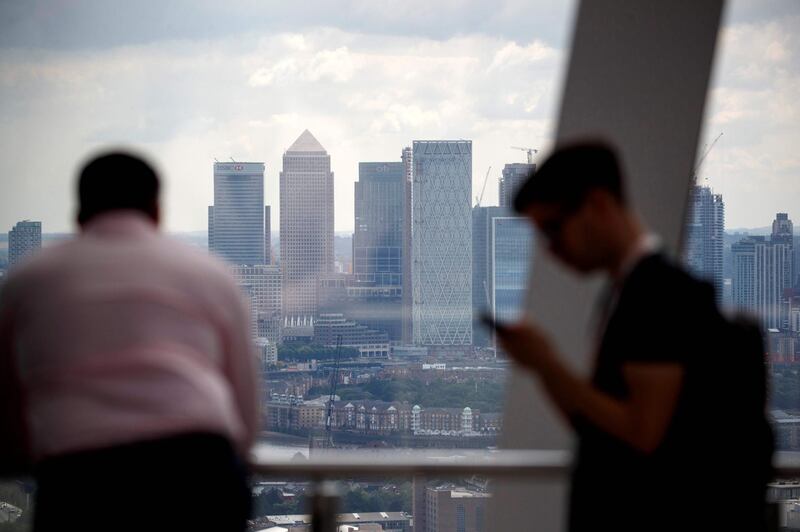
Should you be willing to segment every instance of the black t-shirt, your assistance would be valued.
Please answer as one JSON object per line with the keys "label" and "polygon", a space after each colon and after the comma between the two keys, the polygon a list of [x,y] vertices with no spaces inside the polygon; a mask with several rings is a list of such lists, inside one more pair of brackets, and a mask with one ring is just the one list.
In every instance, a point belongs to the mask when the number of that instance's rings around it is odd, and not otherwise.
{"label": "black t-shirt", "polygon": [[629,392],[622,371],[626,363],[668,362],[683,365],[684,379],[675,412],[660,446],[653,453],[644,454],[581,418],[573,419],[578,434],[579,445],[573,474],[570,513],[570,530],[667,530],[699,524],[707,517],[709,526],[722,523],[724,511],[712,509],[715,504],[727,500],[731,479],[719,478],[736,465],[716,463],[714,457],[715,445],[724,445],[727,438],[712,421],[720,401],[710,383],[714,376],[716,336],[722,319],[715,305],[713,287],[694,279],[659,254],[644,257],[634,268],[622,285],[616,306],[609,318],[599,347],[592,382],[595,388],[624,401]]}

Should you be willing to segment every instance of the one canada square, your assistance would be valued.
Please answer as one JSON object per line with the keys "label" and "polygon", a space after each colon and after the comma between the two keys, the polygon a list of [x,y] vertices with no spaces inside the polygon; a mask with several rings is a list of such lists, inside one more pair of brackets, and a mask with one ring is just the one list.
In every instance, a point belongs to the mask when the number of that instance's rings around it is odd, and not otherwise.
{"label": "one canada square", "polygon": [[413,326],[414,342],[419,345],[470,345],[472,341],[472,241],[471,187],[472,179],[472,141],[413,141],[413,240],[412,244]]}
{"label": "one canada square", "polygon": [[333,271],[334,259],[334,176],[330,169],[330,157],[324,148],[309,131],[305,130],[283,155],[283,168],[280,174],[280,246],[283,287],[283,315],[290,318],[314,316],[317,309],[317,284],[320,277]]}

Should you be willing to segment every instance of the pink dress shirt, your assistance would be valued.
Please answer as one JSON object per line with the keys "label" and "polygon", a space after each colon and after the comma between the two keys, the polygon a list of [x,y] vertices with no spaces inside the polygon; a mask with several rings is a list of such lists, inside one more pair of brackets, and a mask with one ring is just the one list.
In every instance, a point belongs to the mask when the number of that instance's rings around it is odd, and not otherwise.
{"label": "pink dress shirt", "polygon": [[226,435],[243,457],[253,442],[258,428],[256,359],[250,336],[249,312],[237,286],[223,264],[208,255],[163,236],[149,219],[133,211],[119,211],[98,216],[74,240],[45,249],[9,276],[0,300],[0,357],[11,357],[23,398],[23,418],[28,426],[28,443],[33,461],[51,456],[195,431],[205,431]]}

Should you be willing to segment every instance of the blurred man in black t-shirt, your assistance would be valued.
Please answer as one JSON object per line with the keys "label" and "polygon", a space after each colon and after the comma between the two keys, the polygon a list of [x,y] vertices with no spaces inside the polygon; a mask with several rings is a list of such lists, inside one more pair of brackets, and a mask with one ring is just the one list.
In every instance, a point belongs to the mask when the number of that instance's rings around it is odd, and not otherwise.
{"label": "blurred man in black t-shirt", "polygon": [[[660,253],[657,237],[650,235],[627,203],[620,164],[613,148],[601,142],[586,142],[558,148],[519,191],[514,207],[534,223],[554,257],[581,275],[601,271],[611,279],[607,300],[603,302],[593,374],[588,381],[569,368],[542,331],[529,322],[498,326],[498,336],[506,352],[537,375],[552,400],[576,430],[579,443],[572,480],[569,519],[570,530],[704,530],[717,529],[756,530],[763,528],[764,494],[772,448],[769,429],[764,418],[764,368],[736,381],[743,385],[735,391],[718,384],[728,377],[724,349],[732,347],[731,336],[742,332],[721,316],[716,306],[712,286],[691,277]],[[739,395],[743,409],[754,413],[737,426],[737,416],[725,412],[727,390]],[[759,358],[759,336],[757,330],[731,349],[749,348]]]}

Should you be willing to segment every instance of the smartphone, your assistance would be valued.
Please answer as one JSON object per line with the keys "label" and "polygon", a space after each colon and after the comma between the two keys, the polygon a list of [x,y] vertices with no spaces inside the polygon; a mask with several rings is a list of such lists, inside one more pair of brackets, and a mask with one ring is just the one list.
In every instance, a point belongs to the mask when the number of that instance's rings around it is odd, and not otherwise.
{"label": "smartphone", "polygon": [[495,320],[495,319],[490,313],[486,312],[482,312],[479,317],[482,322],[489,327],[494,330],[499,331],[504,330],[506,326],[502,323]]}

